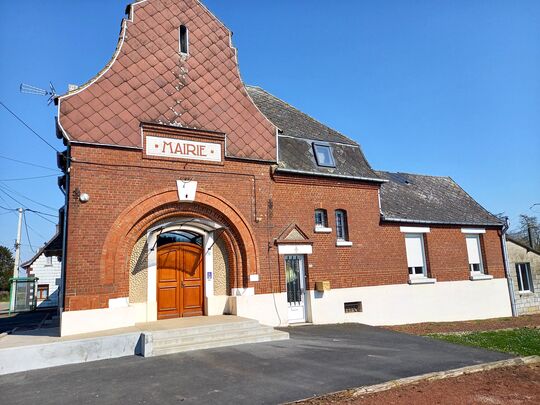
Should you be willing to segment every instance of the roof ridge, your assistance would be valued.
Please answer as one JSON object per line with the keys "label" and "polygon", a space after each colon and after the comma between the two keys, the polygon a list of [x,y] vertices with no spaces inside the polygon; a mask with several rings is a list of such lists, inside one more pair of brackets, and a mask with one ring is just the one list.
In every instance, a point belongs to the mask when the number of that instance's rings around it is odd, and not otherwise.
{"label": "roof ridge", "polygon": [[509,241],[516,244],[521,247],[536,254],[540,255],[540,250],[532,247],[522,241],[511,235],[510,236],[507,232],[506,237],[507,241]]}
{"label": "roof ridge", "polygon": [[453,181],[455,184],[455,181],[450,177],[452,176],[446,176],[427,174],[414,173],[397,171],[396,172],[381,170],[375,170],[376,173],[380,173],[397,174],[402,174],[416,176],[426,177],[443,178],[449,179]]}
{"label": "roof ridge", "polygon": [[271,96],[280,101],[299,113],[305,116],[311,120],[329,129],[334,132],[343,137],[354,144],[359,146],[359,143],[350,138],[339,131],[325,124],[306,113],[277,96],[271,93],[259,86],[245,85],[246,87],[258,90],[263,92]]}

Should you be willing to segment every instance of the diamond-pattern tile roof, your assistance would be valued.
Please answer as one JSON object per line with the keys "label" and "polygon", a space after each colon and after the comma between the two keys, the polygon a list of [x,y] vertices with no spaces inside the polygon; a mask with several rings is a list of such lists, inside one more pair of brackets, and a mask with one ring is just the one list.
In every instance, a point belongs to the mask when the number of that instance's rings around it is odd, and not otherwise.
{"label": "diamond-pattern tile roof", "polygon": [[[100,74],[79,89],[60,97],[60,123],[69,138],[74,141],[136,147],[141,147],[140,122],[149,122],[224,132],[227,136],[227,155],[231,156],[276,161],[276,127],[258,110],[249,96],[240,78],[235,51],[230,42],[230,31],[196,0],[149,0],[132,5],[132,20],[124,20],[116,55]],[[189,57],[179,53],[178,28],[182,23],[189,29]]]}

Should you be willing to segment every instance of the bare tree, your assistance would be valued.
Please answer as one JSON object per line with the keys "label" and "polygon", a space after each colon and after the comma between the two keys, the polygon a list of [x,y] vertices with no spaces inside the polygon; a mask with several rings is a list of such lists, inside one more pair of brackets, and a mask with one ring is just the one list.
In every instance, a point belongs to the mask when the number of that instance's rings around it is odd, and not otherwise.
{"label": "bare tree", "polygon": [[511,232],[511,236],[530,246],[535,249],[540,247],[540,225],[537,217],[521,214],[518,227]]}

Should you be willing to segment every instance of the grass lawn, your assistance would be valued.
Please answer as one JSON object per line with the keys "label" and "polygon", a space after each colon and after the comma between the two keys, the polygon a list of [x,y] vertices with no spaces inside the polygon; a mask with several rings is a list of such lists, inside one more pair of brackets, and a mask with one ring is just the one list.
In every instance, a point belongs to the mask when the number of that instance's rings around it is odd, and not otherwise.
{"label": "grass lawn", "polygon": [[428,336],[438,339],[444,340],[448,342],[478,347],[510,353],[523,356],[536,355],[540,355],[540,329],[536,328],[517,328],[519,329],[493,331],[475,332],[456,334],[431,334]]}

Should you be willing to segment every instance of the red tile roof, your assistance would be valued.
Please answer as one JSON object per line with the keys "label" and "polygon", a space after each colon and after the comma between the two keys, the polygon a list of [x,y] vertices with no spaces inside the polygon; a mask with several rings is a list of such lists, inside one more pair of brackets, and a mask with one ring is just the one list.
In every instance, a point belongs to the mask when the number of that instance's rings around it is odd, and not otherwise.
{"label": "red tile roof", "polygon": [[[231,46],[230,31],[196,0],[172,1],[147,0],[132,5],[131,20],[124,20],[116,53],[110,63],[91,81],[59,99],[60,123],[67,137],[72,141],[115,145],[141,148],[140,122],[149,122],[224,132],[227,137],[227,155],[231,156],[272,161],[276,159],[276,128],[257,108],[249,96],[240,78],[236,58],[236,49]],[[178,32],[181,23],[189,28],[189,57],[181,56],[178,46]]]}

